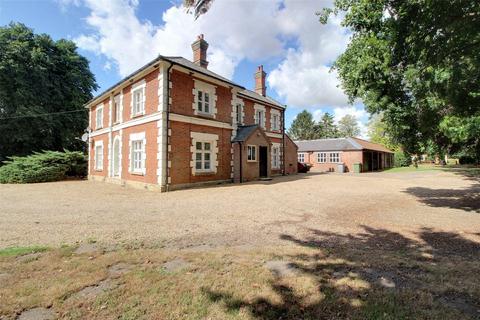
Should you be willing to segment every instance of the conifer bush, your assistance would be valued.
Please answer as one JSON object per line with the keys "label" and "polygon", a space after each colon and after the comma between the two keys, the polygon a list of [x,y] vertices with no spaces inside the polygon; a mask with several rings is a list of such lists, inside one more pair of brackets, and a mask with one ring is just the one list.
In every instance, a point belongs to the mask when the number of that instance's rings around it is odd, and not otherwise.
{"label": "conifer bush", "polygon": [[87,157],[81,152],[73,152],[67,151],[63,152],[53,151],[42,151],[44,152],[34,154],[24,157],[10,157],[0,169],[0,183],[29,183],[46,182],[63,180],[69,177],[84,177],[87,173]]}

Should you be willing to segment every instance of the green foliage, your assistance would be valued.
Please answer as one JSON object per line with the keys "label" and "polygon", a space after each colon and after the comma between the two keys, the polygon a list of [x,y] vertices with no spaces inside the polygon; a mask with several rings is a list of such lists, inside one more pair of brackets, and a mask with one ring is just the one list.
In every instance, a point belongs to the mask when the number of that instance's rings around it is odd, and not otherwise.
{"label": "green foliage", "polygon": [[394,155],[394,166],[397,167],[407,167],[411,165],[412,163],[411,156],[403,151],[396,151]]}
{"label": "green foliage", "polygon": [[23,157],[11,157],[4,166],[0,167],[0,183],[28,183],[45,182],[62,180],[68,177],[84,177],[87,173],[87,158],[82,152],[70,152],[46,151],[41,153],[35,153],[29,156]]}
{"label": "green foliage", "polygon": [[288,131],[289,136],[296,140],[306,140],[315,139],[317,135],[316,130],[315,122],[311,113],[306,110],[300,112],[292,123],[292,124]]}
{"label": "green foliage", "polygon": [[27,247],[10,247],[2,249],[0,249],[0,257],[7,257],[18,256],[32,253],[43,252],[49,249],[47,248],[49,247],[41,246],[29,246]]}
{"label": "green foliage", "polygon": [[[91,92],[97,87],[93,74],[89,71],[88,61],[77,53],[75,44],[71,41],[62,39],[54,42],[48,35],[42,34],[38,35],[24,25],[17,23],[12,23],[8,26],[0,27],[0,163],[10,156],[21,156],[30,154],[34,151],[49,150],[81,150],[85,145],[79,138],[88,124],[88,114],[83,105],[92,97]],[[60,114],[45,115],[60,112]]]}
{"label": "green foliage", "polygon": [[339,136],[342,137],[355,137],[359,135],[360,133],[360,129],[357,121],[355,117],[352,115],[346,114],[343,118],[339,120],[338,124],[338,128]]}
{"label": "green foliage", "polygon": [[327,138],[334,138],[339,137],[338,129],[334,122],[334,119],[332,115],[328,113],[325,113],[320,121],[316,122],[314,121],[313,116],[309,111],[305,110],[299,113],[293,122],[288,132],[289,136],[290,136],[295,140],[307,140]]}
{"label": "green foliage", "polygon": [[381,114],[374,114],[370,119],[368,126],[368,134],[371,142],[379,143],[391,150],[398,150],[399,146],[393,142],[392,138],[388,131],[388,127],[385,123]]}
{"label": "green foliage", "polygon": [[334,64],[342,83],[344,89],[351,101],[361,99],[370,113],[381,113],[383,120],[394,143],[399,144],[410,153],[417,153],[426,145],[433,142],[446,153],[465,148],[475,150],[480,154],[478,139],[470,139],[475,135],[476,125],[466,125],[467,119],[480,117],[480,31],[480,1],[462,0],[443,1],[415,0],[396,1],[390,0],[334,0],[334,7],[319,13],[321,22],[326,23],[331,14],[341,14],[343,20],[341,24],[352,32],[352,39],[345,51]]}

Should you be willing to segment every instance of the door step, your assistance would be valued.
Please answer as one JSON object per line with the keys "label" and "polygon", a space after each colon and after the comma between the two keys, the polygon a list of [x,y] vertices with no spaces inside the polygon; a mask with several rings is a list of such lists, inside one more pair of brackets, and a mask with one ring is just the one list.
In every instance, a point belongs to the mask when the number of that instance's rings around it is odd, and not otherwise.
{"label": "door step", "polygon": [[263,177],[258,179],[261,181],[270,181],[273,179],[269,177]]}

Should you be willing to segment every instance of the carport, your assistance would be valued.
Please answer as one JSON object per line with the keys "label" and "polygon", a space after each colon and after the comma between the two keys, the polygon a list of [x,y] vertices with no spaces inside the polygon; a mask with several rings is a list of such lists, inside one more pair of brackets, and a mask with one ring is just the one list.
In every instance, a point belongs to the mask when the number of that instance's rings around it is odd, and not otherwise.
{"label": "carport", "polygon": [[389,168],[393,166],[393,154],[389,152],[383,152],[372,150],[363,150],[363,167],[362,172],[368,172],[382,170],[386,168]]}

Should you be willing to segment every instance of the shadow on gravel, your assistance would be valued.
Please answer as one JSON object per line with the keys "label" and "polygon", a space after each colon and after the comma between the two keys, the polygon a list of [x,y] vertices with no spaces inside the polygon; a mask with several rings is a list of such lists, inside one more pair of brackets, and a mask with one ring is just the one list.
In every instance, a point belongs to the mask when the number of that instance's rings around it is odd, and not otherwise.
{"label": "shadow on gravel", "polygon": [[[298,254],[282,255],[282,259],[290,261],[290,266],[297,268],[297,276],[313,279],[315,285],[312,293],[297,287],[301,280],[274,276],[270,284],[271,289],[279,299],[270,299],[265,297],[252,295],[247,299],[237,298],[234,292],[226,292],[204,289],[204,293],[215,303],[221,303],[230,313],[246,312],[256,319],[272,320],[283,319],[478,319],[480,315],[480,293],[478,278],[480,271],[480,244],[465,238],[456,233],[436,232],[430,229],[423,229],[417,234],[418,240],[408,238],[398,233],[364,226],[364,233],[345,235],[311,230],[310,237],[298,238],[286,234],[280,237],[284,240],[299,247]],[[311,295],[321,297],[312,302]]]}

